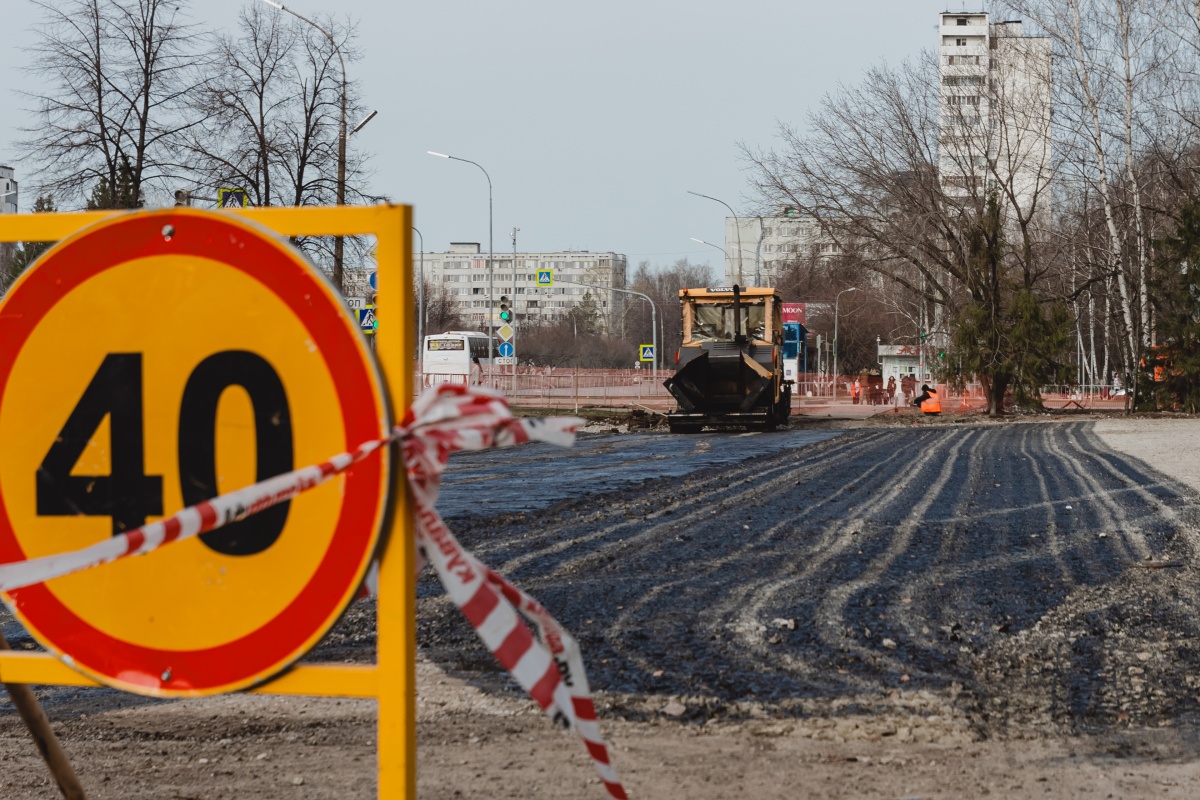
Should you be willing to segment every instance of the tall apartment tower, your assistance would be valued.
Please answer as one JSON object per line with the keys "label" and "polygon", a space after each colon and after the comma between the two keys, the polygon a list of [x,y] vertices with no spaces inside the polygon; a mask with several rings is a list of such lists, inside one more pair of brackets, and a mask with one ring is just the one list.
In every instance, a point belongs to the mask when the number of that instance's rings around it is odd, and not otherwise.
{"label": "tall apartment tower", "polygon": [[[13,168],[6,166],[0,165],[0,213],[17,213],[18,207],[18,186]],[[0,242],[0,280],[6,282],[12,260],[15,254],[16,243],[8,242]]]}
{"label": "tall apartment tower", "polygon": [[1024,35],[1021,21],[990,22],[988,12],[942,12],[939,20],[939,76],[940,80],[938,172],[947,195],[964,197],[995,188],[1026,212],[1036,201],[1038,213],[1049,211],[1048,183],[1051,171],[1051,42],[1045,37]]}

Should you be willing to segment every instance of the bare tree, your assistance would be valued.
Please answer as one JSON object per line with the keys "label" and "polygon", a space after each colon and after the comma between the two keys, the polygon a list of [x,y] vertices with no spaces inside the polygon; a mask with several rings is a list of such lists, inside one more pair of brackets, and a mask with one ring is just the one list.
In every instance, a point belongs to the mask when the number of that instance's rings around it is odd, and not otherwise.
{"label": "bare tree", "polygon": [[861,84],[839,88],[809,116],[807,131],[781,124],[782,148],[773,152],[743,148],[764,207],[793,205],[819,222],[826,234],[846,250],[858,249],[866,266],[888,286],[910,292],[931,306],[921,329],[955,351],[944,372],[953,378],[978,377],[985,385],[991,414],[1001,414],[1005,394],[1011,386],[1020,401],[1037,405],[1039,383],[1062,370],[1058,329],[1065,321],[1056,304],[1053,265],[1044,229],[1052,166],[1038,117],[1048,113],[1046,87],[994,79],[977,81],[969,90],[943,89],[937,61],[931,56],[895,69],[875,68]]}
{"label": "bare tree", "polygon": [[[679,296],[679,291],[684,288],[706,287],[712,285],[715,273],[709,264],[693,264],[683,257],[667,267],[653,268],[648,261],[641,262],[635,272],[629,287],[650,297],[656,305],[662,334],[658,338],[660,351],[666,356],[665,363],[670,364],[674,353],[682,343],[682,314]],[[650,325],[651,318],[644,302],[634,299],[627,303],[627,328],[630,333],[629,339],[637,339],[640,344],[653,341]]]}
{"label": "bare tree", "polygon": [[443,285],[431,282],[427,279],[424,285],[425,308],[426,314],[426,334],[436,334],[451,330],[463,330],[465,327],[456,298],[448,293]]}
{"label": "bare tree", "polygon": [[1053,42],[1058,52],[1056,82],[1058,134],[1064,153],[1064,183],[1069,192],[1090,197],[1102,218],[1107,240],[1087,289],[1096,283],[1112,286],[1117,307],[1118,347],[1123,374],[1132,379],[1145,351],[1155,342],[1150,249],[1154,219],[1147,212],[1147,179],[1158,180],[1146,157],[1177,150],[1181,139],[1169,142],[1163,114],[1172,96],[1178,97],[1182,75],[1179,42],[1164,20],[1179,16],[1176,0],[1065,0],[1012,0],[1010,7],[1035,21]]}
{"label": "bare tree", "polygon": [[126,203],[139,203],[147,184],[165,179],[173,173],[172,139],[192,124],[179,110],[192,87],[187,78],[195,61],[196,33],[185,21],[184,2],[160,0],[32,0],[42,13],[29,69],[51,85],[44,94],[25,93],[34,106],[35,123],[26,130],[22,148],[33,169],[39,191],[53,195],[61,203],[80,204],[90,188],[103,181],[111,188],[126,180],[131,190],[123,195]]}
{"label": "bare tree", "polygon": [[[252,5],[242,9],[236,34],[215,33],[197,69],[202,78],[191,102],[190,115],[198,121],[180,140],[191,182],[200,187],[234,186],[246,189],[254,206],[280,206],[330,205],[336,203],[342,67],[337,51],[352,64],[361,56],[354,46],[355,28],[339,25],[330,17],[319,22],[334,35],[332,42],[311,26]],[[347,196],[352,203],[379,199],[364,193],[368,176],[363,155],[347,147]],[[296,241],[318,263],[329,264],[335,244],[328,238],[301,238]],[[370,249],[366,241],[350,239],[350,263],[362,264]],[[347,83],[349,115],[361,112],[353,82]]]}

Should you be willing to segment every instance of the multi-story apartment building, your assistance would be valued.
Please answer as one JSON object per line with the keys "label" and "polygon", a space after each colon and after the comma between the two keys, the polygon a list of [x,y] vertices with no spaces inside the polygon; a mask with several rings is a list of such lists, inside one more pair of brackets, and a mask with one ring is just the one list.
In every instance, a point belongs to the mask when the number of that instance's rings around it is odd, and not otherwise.
{"label": "multi-story apartment building", "polygon": [[[18,207],[18,186],[13,168],[6,166],[0,166],[0,213],[17,213]],[[7,282],[11,262],[15,254],[16,243],[6,242],[0,242],[0,275],[4,276],[3,280]]]}
{"label": "multi-story apartment building", "polygon": [[15,179],[15,173],[12,167],[0,165],[0,213],[17,213],[18,205],[18,183]]}
{"label": "multi-story apartment building", "polygon": [[1051,42],[1045,37],[1024,35],[1021,20],[990,22],[988,12],[942,12],[939,20],[939,78],[940,82],[938,168],[943,187],[950,196],[968,197],[993,188],[1026,211],[1036,199],[1040,210],[1049,210],[1048,184],[1051,171]]}
{"label": "multi-story apartment building", "polygon": [[[828,258],[841,253],[841,248],[821,228],[814,218],[800,214],[797,209],[786,207],[776,216],[752,216],[726,217],[725,222],[725,253],[724,274],[726,284],[740,283],[745,286],[775,286],[782,271],[788,264],[802,259],[817,260]],[[741,280],[737,279],[740,266]]]}
{"label": "multi-story apartment building", "polygon": [[[562,319],[589,294],[607,330],[618,330],[624,303],[621,293],[612,291],[612,287],[623,289],[626,285],[627,257],[613,252],[564,251],[549,253],[493,253],[493,296],[497,305],[501,296],[511,299],[517,321],[550,322]],[[449,251],[443,253],[429,252],[414,254],[414,267],[423,262],[425,279],[434,286],[440,286],[456,301],[463,319],[475,325],[486,326],[490,313],[495,323],[497,307],[488,305],[488,255],[478,243],[452,243]],[[554,285],[548,288],[537,285],[538,271],[553,270]]]}

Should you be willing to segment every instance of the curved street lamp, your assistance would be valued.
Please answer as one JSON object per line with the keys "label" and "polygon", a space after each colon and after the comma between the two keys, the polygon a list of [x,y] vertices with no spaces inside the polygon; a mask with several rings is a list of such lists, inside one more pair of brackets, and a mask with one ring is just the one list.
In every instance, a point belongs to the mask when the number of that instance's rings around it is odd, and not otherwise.
{"label": "curved street lamp", "polygon": [[840,301],[840,296],[847,292],[857,291],[857,287],[851,287],[838,293],[835,299],[835,327],[833,344],[834,356],[834,366],[833,370],[834,384],[833,400],[837,401],[837,394],[839,377],[838,370],[838,308]]}
{"label": "curved street lamp", "polygon": [[419,356],[423,358],[423,341],[425,325],[424,273],[423,260],[424,262],[424,254],[423,235],[416,226],[412,226],[412,230],[416,233],[419,238],[420,244],[420,256],[418,296],[418,332],[417,339]]}
{"label": "curved street lamp", "polygon": [[652,381],[657,384],[658,367],[660,356],[658,346],[657,312],[655,303],[648,295],[632,290],[615,287],[603,287],[559,278],[559,282],[591,288],[603,291],[610,291],[637,296],[650,303],[652,315],[652,342],[655,358],[652,364]]}
{"label": "curved street lamp", "polygon": [[692,237],[688,237],[693,241],[712,247],[721,251],[725,256],[728,260],[728,255],[724,248],[717,245],[698,238]]}
{"label": "curved street lamp", "polygon": [[732,207],[720,199],[689,190],[684,190],[690,194],[717,202],[723,205],[729,210],[735,221],[735,228],[737,237],[738,249],[738,270],[736,283],[741,284],[743,279],[742,260],[742,246],[740,236],[740,222]]}
{"label": "curved street lamp", "polygon": [[493,189],[489,174],[484,167],[476,162],[463,158],[433,151],[426,151],[429,155],[462,162],[474,165],[482,171],[488,183],[489,213],[489,247],[487,263],[488,277],[488,350],[489,356],[488,379],[490,383],[492,378],[494,354],[493,330],[494,324],[493,314],[494,310],[493,249]]}

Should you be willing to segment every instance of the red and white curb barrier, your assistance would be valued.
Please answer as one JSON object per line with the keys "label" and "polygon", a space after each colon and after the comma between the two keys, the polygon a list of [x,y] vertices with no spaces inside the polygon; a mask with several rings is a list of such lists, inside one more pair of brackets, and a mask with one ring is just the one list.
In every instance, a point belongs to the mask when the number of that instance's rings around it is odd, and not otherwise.
{"label": "red and white curb barrier", "polygon": [[[580,420],[572,418],[515,419],[502,395],[487,388],[443,384],[423,392],[390,437],[369,442],[318,465],[295,470],[187,508],[166,518],[77,551],[0,565],[0,591],[7,592],[127,557],[151,553],[158,548],[231,524],[318,486],[382,447],[399,440],[415,507],[415,537],[418,550],[418,570],[426,560],[433,566],[447,592],[497,659],[550,717],[574,730],[583,740],[610,796],[622,800],[627,796],[611,763],[599,728],[578,643],[535,599],[478,560],[457,541],[435,509],[441,478],[452,452],[511,446],[535,440],[571,447]],[[377,587],[377,572],[373,566],[365,588],[373,595]],[[531,621],[538,631],[536,639],[519,615]]]}

